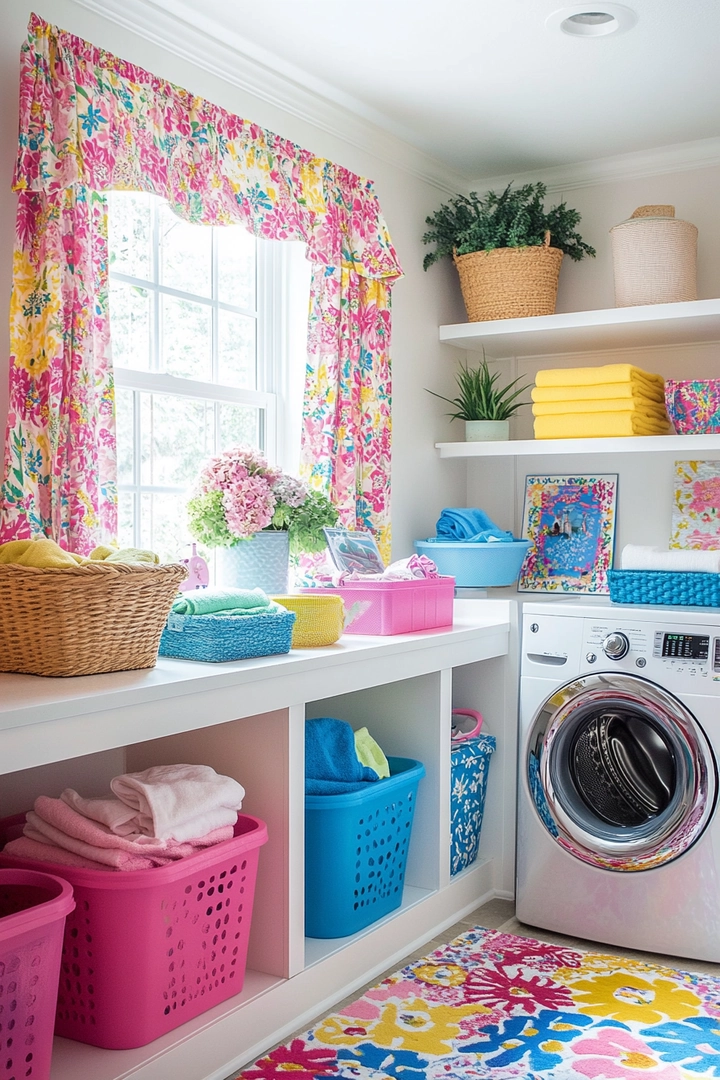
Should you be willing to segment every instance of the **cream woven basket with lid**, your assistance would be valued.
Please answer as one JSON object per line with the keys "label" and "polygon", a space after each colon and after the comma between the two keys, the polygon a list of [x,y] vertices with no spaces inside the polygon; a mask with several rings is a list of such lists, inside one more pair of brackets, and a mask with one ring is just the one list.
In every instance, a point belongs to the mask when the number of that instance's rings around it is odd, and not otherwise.
{"label": "cream woven basket with lid", "polygon": [[697,300],[696,266],[697,258],[697,228],[689,222],[675,218],[675,208],[671,205],[648,205],[637,208],[629,219],[610,229],[612,246],[615,288],[615,305],[619,307]]}

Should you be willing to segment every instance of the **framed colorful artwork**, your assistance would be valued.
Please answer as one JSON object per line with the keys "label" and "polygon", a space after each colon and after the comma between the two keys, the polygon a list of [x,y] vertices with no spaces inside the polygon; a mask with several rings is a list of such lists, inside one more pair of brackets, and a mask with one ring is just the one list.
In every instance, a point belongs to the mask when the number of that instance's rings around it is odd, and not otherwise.
{"label": "framed colorful artwork", "polygon": [[527,476],[522,536],[532,541],[518,580],[518,591],[531,592],[608,594],[607,572],[612,564],[616,516],[617,473],[590,477],[566,476]]}
{"label": "framed colorful artwork", "polygon": [[709,550],[720,550],[720,461],[675,461],[675,480],[670,548]]}

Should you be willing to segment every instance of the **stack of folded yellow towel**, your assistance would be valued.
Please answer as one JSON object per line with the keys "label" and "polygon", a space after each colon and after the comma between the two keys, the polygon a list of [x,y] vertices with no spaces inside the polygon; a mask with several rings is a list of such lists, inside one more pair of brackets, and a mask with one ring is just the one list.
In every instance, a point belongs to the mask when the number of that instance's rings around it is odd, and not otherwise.
{"label": "stack of folded yellow towel", "polygon": [[614,364],[594,368],[548,369],[537,373],[535,386],[532,391],[535,439],[558,439],[563,438],[664,435],[673,433],[664,403],[664,381],[661,376],[645,372],[629,364]]}

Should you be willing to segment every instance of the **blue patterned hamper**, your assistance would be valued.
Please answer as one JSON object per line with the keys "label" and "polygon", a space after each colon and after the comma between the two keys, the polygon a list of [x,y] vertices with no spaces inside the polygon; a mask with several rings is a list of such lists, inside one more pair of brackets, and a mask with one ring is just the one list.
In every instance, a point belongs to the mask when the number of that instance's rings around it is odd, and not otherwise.
{"label": "blue patterned hamper", "polygon": [[485,734],[453,744],[451,755],[451,875],[456,874],[467,867],[477,858],[487,785],[490,758],[496,747],[495,736]]}
{"label": "blue patterned hamper", "polygon": [[290,652],[295,612],[283,610],[251,615],[236,616],[226,615],[183,615],[171,613],[161,636],[159,650],[160,656],[208,662],[227,662]]}

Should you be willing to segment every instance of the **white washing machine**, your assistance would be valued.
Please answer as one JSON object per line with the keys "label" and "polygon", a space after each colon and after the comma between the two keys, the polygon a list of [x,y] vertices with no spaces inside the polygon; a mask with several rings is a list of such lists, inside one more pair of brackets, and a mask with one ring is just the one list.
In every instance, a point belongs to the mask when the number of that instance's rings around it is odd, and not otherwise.
{"label": "white washing machine", "polygon": [[517,916],[524,923],[569,935],[635,949],[720,962],[720,816],[716,810],[720,748],[720,613],[706,609],[644,607],[569,601],[526,603],[523,615],[518,795]]}

